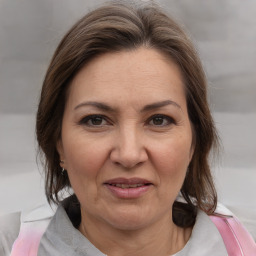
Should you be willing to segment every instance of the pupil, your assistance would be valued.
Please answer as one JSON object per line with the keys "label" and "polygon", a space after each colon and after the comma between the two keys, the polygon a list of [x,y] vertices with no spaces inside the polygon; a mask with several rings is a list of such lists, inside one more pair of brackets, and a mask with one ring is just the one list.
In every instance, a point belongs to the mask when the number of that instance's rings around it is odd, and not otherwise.
{"label": "pupil", "polygon": [[100,117],[95,117],[91,120],[93,125],[100,125],[102,122],[102,118]]}
{"label": "pupil", "polygon": [[162,125],[163,121],[163,118],[161,117],[155,117],[153,120],[154,125]]}

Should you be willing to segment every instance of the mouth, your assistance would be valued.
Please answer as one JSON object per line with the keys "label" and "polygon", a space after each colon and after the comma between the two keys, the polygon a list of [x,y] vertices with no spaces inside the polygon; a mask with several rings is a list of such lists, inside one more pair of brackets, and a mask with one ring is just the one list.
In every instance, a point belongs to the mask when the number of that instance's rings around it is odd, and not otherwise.
{"label": "mouth", "polygon": [[145,194],[152,186],[154,184],[147,180],[139,178],[125,179],[127,178],[117,178],[108,181],[103,184],[108,188],[108,189],[111,193],[113,195],[116,197],[121,198],[131,199],[138,198]]}
{"label": "mouth", "polygon": [[114,186],[124,189],[131,188],[135,188],[144,186],[151,185],[148,183],[146,184],[109,184],[107,185]]}
{"label": "mouth", "polygon": [[139,178],[128,178],[130,179],[124,178],[117,178],[109,180],[104,183],[105,184],[112,186],[114,186],[125,189],[128,188],[134,188],[144,186],[152,185],[153,184],[149,181],[145,179]]}

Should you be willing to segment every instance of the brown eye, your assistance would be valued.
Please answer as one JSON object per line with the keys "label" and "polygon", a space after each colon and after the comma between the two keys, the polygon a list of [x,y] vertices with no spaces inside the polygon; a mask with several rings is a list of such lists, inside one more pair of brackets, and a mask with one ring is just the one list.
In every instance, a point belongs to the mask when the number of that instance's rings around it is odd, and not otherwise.
{"label": "brown eye", "polygon": [[102,125],[103,119],[102,117],[94,117],[90,119],[89,122],[90,124],[95,125]]}
{"label": "brown eye", "polygon": [[103,126],[108,124],[108,123],[105,117],[100,115],[91,115],[84,117],[79,123],[82,125],[84,125],[92,127]]}
{"label": "brown eye", "polygon": [[152,117],[151,118],[149,121],[149,125],[156,126],[166,126],[171,124],[175,122],[174,121],[171,117],[163,115],[156,115]]}
{"label": "brown eye", "polygon": [[165,120],[163,119],[165,118],[160,117],[156,117],[152,119],[152,123],[155,125],[163,125]]}

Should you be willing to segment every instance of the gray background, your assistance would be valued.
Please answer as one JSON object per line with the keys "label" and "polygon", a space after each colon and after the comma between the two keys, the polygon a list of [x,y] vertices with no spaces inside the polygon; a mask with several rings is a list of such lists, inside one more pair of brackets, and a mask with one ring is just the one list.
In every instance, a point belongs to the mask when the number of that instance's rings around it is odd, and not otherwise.
{"label": "gray background", "polygon": [[[180,22],[189,33],[199,52],[204,65],[209,82],[209,97],[212,109],[223,143],[224,149],[221,154],[222,158],[221,165],[213,167],[221,202],[222,202],[238,214],[251,231],[256,233],[253,229],[256,217],[256,173],[256,69],[256,0],[214,0],[210,1],[200,0],[159,0],[158,2],[166,9]],[[42,179],[40,178],[35,160],[36,152],[36,144],[34,140],[34,118],[41,86],[46,69],[55,48],[67,29],[79,18],[89,10],[105,1],[71,0],[0,0],[0,199],[1,205],[0,214],[12,211],[29,208],[44,200]]]}

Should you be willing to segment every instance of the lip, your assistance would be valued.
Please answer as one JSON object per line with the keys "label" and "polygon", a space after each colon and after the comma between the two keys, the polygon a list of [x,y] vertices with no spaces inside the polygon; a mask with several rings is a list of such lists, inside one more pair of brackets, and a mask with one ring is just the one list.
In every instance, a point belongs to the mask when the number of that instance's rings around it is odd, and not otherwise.
{"label": "lip", "polygon": [[[104,185],[111,193],[113,195],[116,197],[126,199],[134,199],[138,198],[142,196],[153,187],[153,183],[145,179],[134,177],[136,178],[128,178],[130,179],[124,178],[117,178],[109,180],[105,182],[104,181]],[[136,187],[124,188],[115,186],[118,184],[123,184],[124,186],[140,184],[138,185],[140,186]]]}
{"label": "lip", "polygon": [[135,177],[131,178],[127,178],[119,177],[120,178],[116,178],[108,180],[103,184],[127,184],[131,185],[138,184],[151,184],[153,183],[148,180],[141,178]]}

